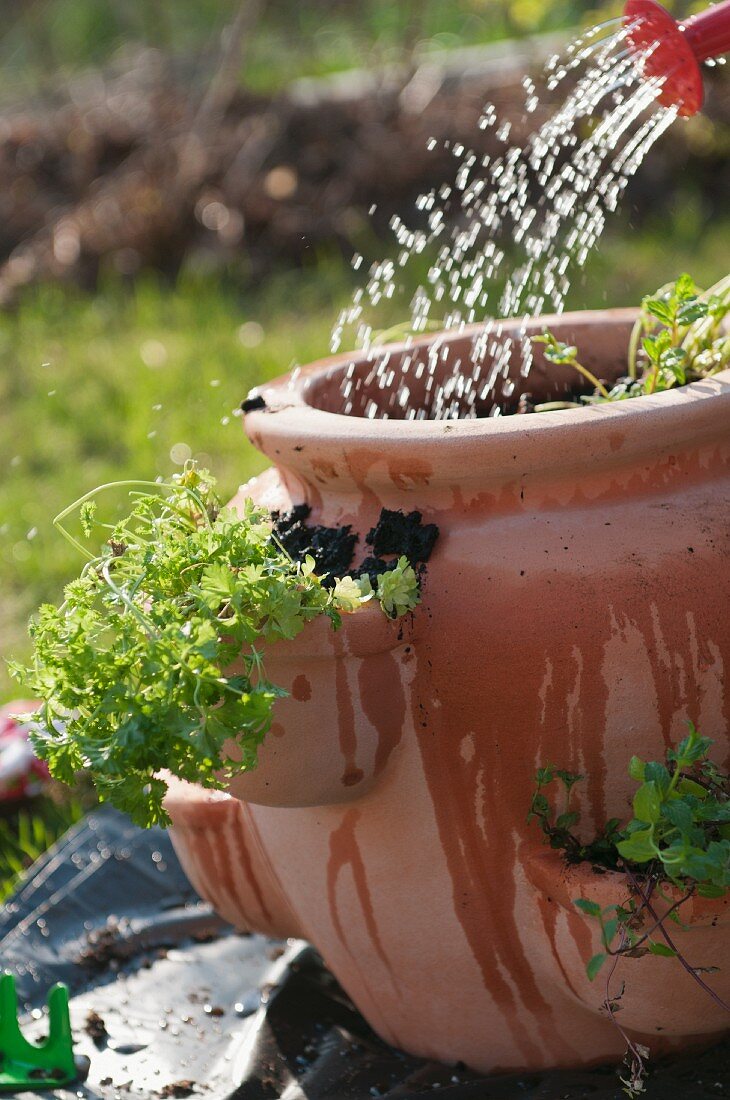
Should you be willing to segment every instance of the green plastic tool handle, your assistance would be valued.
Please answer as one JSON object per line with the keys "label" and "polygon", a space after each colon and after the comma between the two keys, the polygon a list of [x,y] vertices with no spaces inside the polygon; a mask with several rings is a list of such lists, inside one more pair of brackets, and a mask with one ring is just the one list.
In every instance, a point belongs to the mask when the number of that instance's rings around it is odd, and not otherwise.
{"label": "green plastic tool handle", "polygon": [[48,1038],[38,1044],[29,1043],[23,1036],[19,1026],[16,987],[13,975],[6,972],[0,976],[0,1092],[17,1092],[21,1090],[43,1090],[73,1083],[77,1078],[70,1021],[68,987],[60,982],[54,985],[48,994],[49,1022]]}

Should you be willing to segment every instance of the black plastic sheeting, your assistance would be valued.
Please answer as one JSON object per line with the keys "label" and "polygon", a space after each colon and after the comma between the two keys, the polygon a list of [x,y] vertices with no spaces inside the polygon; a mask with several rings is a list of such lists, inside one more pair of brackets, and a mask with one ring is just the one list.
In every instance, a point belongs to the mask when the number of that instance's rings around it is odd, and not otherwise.
{"label": "black plastic sheeting", "polygon": [[[90,816],[35,865],[25,884],[0,914],[0,964],[17,975],[18,991],[28,1016],[24,1027],[29,1037],[43,1034],[42,1008],[48,988],[58,979],[69,983],[76,1052],[91,1059],[86,1084],[41,1094],[60,1098],[138,1100],[142,1098],[200,1096],[221,1100],[370,1100],[371,1096],[403,1100],[437,1094],[450,1100],[623,1100],[615,1068],[482,1078],[462,1068],[417,1060],[387,1046],[373,1033],[310,947],[297,940],[282,944],[257,936],[240,936],[221,922],[192,892],[175,857],[168,837],[162,830],[139,831],[114,811],[103,810]],[[646,1089],[647,1100],[695,1100],[730,1097],[730,1043],[705,1053],[657,1064]]]}

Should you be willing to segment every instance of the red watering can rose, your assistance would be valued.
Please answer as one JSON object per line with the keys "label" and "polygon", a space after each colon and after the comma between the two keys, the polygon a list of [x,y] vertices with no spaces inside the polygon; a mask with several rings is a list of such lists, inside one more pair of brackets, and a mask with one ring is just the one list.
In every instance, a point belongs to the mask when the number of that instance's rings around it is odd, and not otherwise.
{"label": "red watering can rose", "polygon": [[624,10],[628,44],[638,55],[645,76],[661,80],[660,102],[669,107],[677,107],[681,116],[689,117],[701,109],[704,97],[702,75],[700,66],[703,61],[722,56],[730,51],[730,0],[718,4],[680,24],[657,0],[628,0]]}

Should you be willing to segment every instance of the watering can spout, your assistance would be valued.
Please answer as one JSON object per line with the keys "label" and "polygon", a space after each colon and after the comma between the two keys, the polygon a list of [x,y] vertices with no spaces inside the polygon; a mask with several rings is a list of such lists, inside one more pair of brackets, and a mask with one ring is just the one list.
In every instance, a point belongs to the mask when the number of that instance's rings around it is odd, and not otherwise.
{"label": "watering can spout", "polygon": [[677,108],[681,116],[688,117],[698,112],[703,102],[702,62],[712,58],[719,58],[730,51],[730,0],[725,0],[679,24],[657,0],[628,0],[624,10],[628,44],[637,53],[644,75],[661,83],[657,99],[666,106]]}

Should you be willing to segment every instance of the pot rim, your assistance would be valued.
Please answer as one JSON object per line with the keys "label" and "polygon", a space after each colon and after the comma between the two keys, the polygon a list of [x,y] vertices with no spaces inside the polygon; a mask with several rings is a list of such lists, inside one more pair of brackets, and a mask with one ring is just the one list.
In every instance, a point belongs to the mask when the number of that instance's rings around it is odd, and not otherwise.
{"label": "pot rim", "polygon": [[[346,364],[369,361],[366,354],[351,352],[319,360],[260,386],[252,393],[263,398],[267,407],[247,412],[243,426],[252,442],[279,467],[299,473],[306,482],[322,482],[321,467],[326,464],[332,470],[325,479],[330,489],[351,492],[363,476],[351,468],[348,458],[359,451],[374,456],[367,482],[398,482],[408,477],[409,465],[433,455],[438,442],[438,458],[420,484],[464,484],[471,481],[502,480],[557,468],[564,474],[599,460],[602,467],[635,463],[648,456],[669,456],[722,438],[730,411],[730,368],[706,380],[651,395],[619,402],[529,416],[509,416],[453,420],[422,420],[374,419],[324,411],[307,403],[307,390],[314,378],[338,374]],[[580,311],[531,319],[527,330],[541,331],[547,326],[558,335],[594,326],[626,328],[627,337],[637,312],[634,308],[598,311]],[[440,333],[406,343],[397,343],[378,348],[378,354],[396,355],[441,342],[463,340],[483,328],[476,324],[459,333]],[[506,336],[517,331],[523,320],[502,321]]]}
{"label": "pot rim", "polygon": [[[630,884],[625,872],[607,869],[597,873],[589,860],[578,863],[568,863],[560,852],[543,847],[529,858],[530,878],[539,889],[544,890],[564,908],[573,911],[575,898],[594,900],[603,906],[617,903],[617,895],[629,896]],[[695,894],[688,902],[681,912],[694,921],[718,918],[718,914],[730,914],[730,893],[720,898],[706,898]],[[678,901],[682,894],[681,888],[665,882],[662,886],[663,894]]]}

